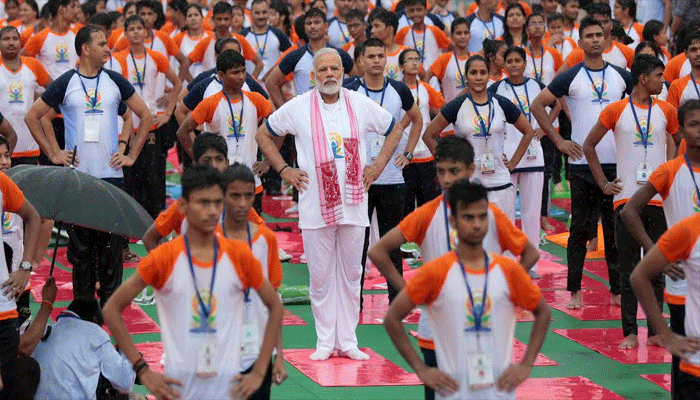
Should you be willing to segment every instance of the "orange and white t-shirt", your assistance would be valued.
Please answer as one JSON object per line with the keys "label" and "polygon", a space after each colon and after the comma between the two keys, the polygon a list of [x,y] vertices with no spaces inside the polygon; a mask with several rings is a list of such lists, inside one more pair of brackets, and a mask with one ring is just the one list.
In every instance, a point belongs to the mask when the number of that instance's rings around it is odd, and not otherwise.
{"label": "orange and white t-shirt", "polygon": [[[440,109],[445,103],[443,95],[426,83],[419,80],[417,86],[408,86],[414,99],[414,103],[418,108],[423,119],[423,125],[421,131],[421,137],[431,120],[430,117],[430,109]],[[409,163],[421,163],[431,161],[434,159],[424,142],[419,140],[413,152],[413,158]],[[399,148],[405,148],[405,144],[407,143],[412,123],[403,131],[402,139]]]}
{"label": "orange and white t-shirt", "polygon": [[[179,46],[166,34],[160,31],[152,30],[152,38],[149,38],[144,41],[144,45],[151,50],[157,51],[166,56],[174,57],[178,54]],[[122,31],[122,36],[117,41],[114,47],[115,47],[117,51],[122,51],[129,48],[129,43]],[[113,33],[110,37],[115,34]]]}
{"label": "orange and white t-shirt", "polygon": [[76,34],[70,29],[66,32],[62,34],[55,32],[49,28],[45,29],[31,37],[24,46],[24,50],[28,56],[37,58],[54,80],[69,70],[75,68],[77,62],[79,58],[75,50],[75,40]]}
{"label": "orange and white t-shirt", "polygon": [[664,77],[667,82],[672,82],[678,79],[683,76],[688,75],[692,71],[692,67],[689,61],[684,53],[681,53],[670,59],[666,65],[664,72]]}
{"label": "orange and white t-shirt", "polygon": [[[495,13],[505,18],[505,7],[502,1],[499,1],[496,8]],[[520,1],[517,3],[522,6],[525,11],[525,17],[529,16],[532,12],[530,5],[524,2]],[[479,7],[477,2],[472,2],[467,10],[467,15],[473,14],[477,11]]]}
{"label": "orange and white t-shirt", "polygon": [[[645,184],[646,180],[638,181],[637,174],[643,163],[647,163],[649,174],[666,161],[668,140],[674,140],[667,135],[675,135],[678,130],[678,123],[676,110],[669,103],[659,100],[653,100],[650,115],[648,104],[634,104],[637,120],[635,120],[630,99],[626,98],[615,102],[605,107],[599,116],[599,120],[604,127],[612,132],[615,138],[615,146],[617,150],[617,176],[621,178],[622,192],[614,196],[614,209],[624,205],[638,189]],[[662,205],[661,197],[657,194],[648,204],[658,206]],[[645,146],[645,141],[639,127],[643,130],[649,129]]]}
{"label": "orange and white t-shirt", "polygon": [[[511,363],[516,314],[516,306],[531,311],[535,309],[541,300],[541,293],[521,266],[511,259],[492,253],[488,255],[489,266],[487,275],[484,269],[474,269],[468,266],[462,267],[454,251],[450,252],[421,267],[407,284],[405,289],[413,304],[426,304],[424,313],[434,334],[436,356],[440,370],[454,378],[459,386],[459,391],[449,398],[468,400],[497,399],[515,399],[516,394],[498,391],[495,385],[485,390],[475,391],[470,390],[467,368],[470,354],[480,351],[491,358],[493,378],[499,377]],[[475,304],[484,304],[483,327],[490,329],[479,334],[464,331],[474,327],[474,313],[467,286],[468,281]]]}
{"label": "orange and white t-shirt", "polygon": [[447,49],[450,45],[451,41],[444,32],[434,25],[425,25],[424,31],[415,31],[412,26],[407,26],[399,30],[396,36],[396,42],[407,47],[416,49],[421,57],[421,61],[423,65],[431,65],[442,52],[442,50]]}
{"label": "orange and white t-shirt", "polygon": [[[695,184],[685,159],[682,155],[659,166],[649,177],[649,181],[656,189],[662,199],[666,222],[669,227],[694,214],[700,212],[700,202],[696,189],[696,185],[700,185],[700,168],[693,167],[693,173],[695,177]],[[666,301],[672,304],[684,304],[687,290],[686,280],[673,281],[666,276]]]}
{"label": "orange and white t-shirt", "polygon": [[[400,68],[399,63],[399,56],[402,51],[408,48],[408,47],[399,44],[397,50],[393,53],[386,53],[386,59],[387,59],[384,72],[385,77],[395,80],[399,81],[403,81],[403,74]],[[354,53],[347,53],[352,56]]]}
{"label": "orange and white t-shirt", "polygon": [[[2,204],[2,212],[16,213],[20,209],[24,202],[25,198],[22,192],[16,184],[4,173],[0,172],[0,204]],[[0,293],[0,321],[19,317],[18,316],[16,303],[14,297],[6,296]],[[4,250],[0,254],[0,265],[3,265],[0,269],[0,283],[4,283],[9,277],[9,273]]]}
{"label": "orange and white t-shirt", "polygon": [[669,87],[667,101],[677,109],[687,100],[700,98],[700,89],[698,80],[693,80],[691,73],[681,78],[674,80]]}
{"label": "orange and white t-shirt", "polygon": [[24,121],[24,118],[34,102],[36,89],[40,86],[47,87],[51,77],[36,58],[20,56],[21,66],[17,72],[11,72],[0,60],[0,88],[7,88],[0,91],[0,111],[12,126],[17,134],[17,142],[12,157],[34,157],[39,156],[40,150]]}
{"label": "orange and white t-shirt", "polygon": [[[240,162],[251,168],[256,161],[258,147],[255,138],[258,129],[258,125],[261,121],[269,116],[273,109],[272,103],[259,94],[254,92],[242,91],[242,96],[230,103],[225,94],[221,91],[205,99],[192,111],[192,118],[199,125],[204,125],[206,131],[217,133],[225,138],[228,146],[228,157],[229,163]],[[256,175],[256,187],[262,184]]]}
{"label": "orange and white t-shirt", "polygon": [[633,46],[639,45],[638,44],[643,41],[643,31],[644,25],[638,22],[634,22],[628,26],[623,28],[627,36],[628,36],[634,41],[630,44]]}
{"label": "orange and white t-shirt", "polygon": [[[574,49],[578,48],[578,46],[571,37],[565,36],[561,43],[555,43],[551,45],[555,50],[559,52],[562,58],[565,59],[569,56]],[[542,41],[547,43],[549,39]]]}
{"label": "orange and white t-shirt", "polygon": [[[182,54],[191,54],[197,45],[204,40],[208,38],[209,41],[214,41],[214,35],[204,30],[202,34],[199,38],[193,38],[186,32],[182,32],[173,37],[173,40],[179,48]],[[191,56],[189,60],[193,62],[191,66],[190,64],[189,71],[193,78],[205,70],[211,68],[204,68],[202,61],[193,61]]]}
{"label": "orange and white t-shirt", "polygon": [[[700,337],[700,214],[696,213],[691,216],[682,220],[667,230],[657,241],[657,246],[664,256],[670,262],[681,262],[688,284],[685,308],[685,335],[689,337]],[[700,379],[700,352],[686,353],[688,361],[681,361],[679,369]]]}
{"label": "orange and white t-shirt", "polygon": [[[602,55],[604,61],[624,69],[630,69],[634,58],[634,51],[625,45],[615,41],[612,41],[611,47],[604,51]],[[575,48],[564,61],[569,68],[584,61],[584,51],[580,48]]]}
{"label": "orange and white t-shirt", "polygon": [[469,56],[463,57],[458,57],[455,52],[448,52],[440,55],[430,66],[431,71],[440,81],[443,94],[446,102],[450,102],[457,97],[459,93],[463,91],[466,86],[466,73],[465,66]]}
{"label": "orange and white t-shirt", "polygon": [[524,76],[532,78],[541,83],[548,85],[553,79],[556,74],[556,72],[563,64],[563,59],[561,54],[552,47],[546,46],[544,48],[544,54],[534,58],[529,48],[525,48],[526,54],[526,65],[524,73]]}
{"label": "orange and white t-shirt", "polygon": [[[148,254],[138,265],[137,272],[146,284],[154,287],[164,352],[164,366],[165,374],[181,381],[184,385],[178,389],[183,398],[222,398],[228,396],[232,379],[242,371],[240,360],[241,329],[244,319],[244,290],[250,288],[259,290],[265,281],[260,263],[249,249],[247,244],[217,236],[218,252],[213,290],[210,294],[210,284],[214,270],[213,262],[205,263],[193,258],[189,264],[184,237],[180,236],[172,241],[162,244]],[[211,313],[207,321],[210,327],[216,330],[215,334],[217,374],[209,378],[198,378],[195,372],[200,348],[200,338],[202,334],[193,333],[192,329],[202,326],[199,297],[207,304],[211,301]]]}
{"label": "orange and white t-shirt", "polygon": [[[163,86],[159,85],[160,79],[170,68],[170,62],[166,56],[156,51],[146,48],[146,53],[138,56],[132,54],[130,50],[124,50],[114,54],[114,58],[119,62],[122,74],[133,86],[138,94],[141,96],[151,112],[163,113],[164,109],[157,106],[157,100],[165,94]],[[140,120],[136,114],[132,113],[134,121],[133,123],[135,128],[138,126]]]}
{"label": "orange and white t-shirt", "polygon": [[[183,54],[187,54],[190,61],[195,65],[199,63],[203,72],[216,67],[216,58],[214,46],[215,46],[216,39],[212,34],[208,34],[198,41],[192,49],[187,53],[183,52]],[[246,60],[252,62],[256,56],[256,52],[245,37],[236,33],[232,33],[232,37],[236,39],[240,43],[241,53]],[[196,76],[193,72],[191,76],[195,77]],[[178,35],[184,36],[184,32]]]}

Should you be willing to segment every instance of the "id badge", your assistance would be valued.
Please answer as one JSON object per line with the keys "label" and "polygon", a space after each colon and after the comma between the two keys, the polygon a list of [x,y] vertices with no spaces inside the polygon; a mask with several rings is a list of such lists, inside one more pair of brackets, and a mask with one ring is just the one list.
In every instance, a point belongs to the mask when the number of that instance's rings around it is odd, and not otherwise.
{"label": "id badge", "polygon": [[650,166],[648,162],[643,162],[639,164],[638,165],[636,173],[637,183],[641,185],[645,184],[648,180],[650,174],[650,170],[649,168]]}
{"label": "id badge", "polygon": [[537,139],[533,139],[529,144],[526,151],[526,159],[536,159],[537,157],[537,151],[536,144],[535,140],[537,140]]}
{"label": "id badge", "polygon": [[467,367],[469,387],[472,391],[488,389],[494,385],[493,365],[490,356],[482,353],[468,354],[468,363]]}
{"label": "id badge", "polygon": [[240,354],[247,356],[255,356],[259,353],[258,338],[258,332],[257,319],[254,312],[252,302],[248,300],[245,304],[245,311],[243,324],[241,330],[241,341]]}
{"label": "id badge", "polygon": [[200,378],[208,378],[216,376],[218,373],[218,358],[216,330],[205,327],[203,328],[194,329],[190,331],[196,350],[196,376]]}
{"label": "id badge", "polygon": [[481,160],[481,173],[484,174],[491,174],[495,172],[495,157],[493,153],[485,153],[487,154],[482,154],[480,158]]}
{"label": "id badge", "polygon": [[101,116],[96,114],[87,114],[84,119],[84,142],[99,142],[100,136],[100,128]]}
{"label": "id badge", "polygon": [[380,153],[384,143],[385,138],[377,135],[371,139],[370,142],[370,158],[374,160],[375,159],[377,158]]}

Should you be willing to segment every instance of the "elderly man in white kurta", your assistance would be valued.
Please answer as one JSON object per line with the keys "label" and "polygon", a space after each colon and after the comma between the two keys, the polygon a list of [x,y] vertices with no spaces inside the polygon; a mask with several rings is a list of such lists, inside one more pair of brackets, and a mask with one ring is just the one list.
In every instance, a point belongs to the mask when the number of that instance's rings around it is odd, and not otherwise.
{"label": "elderly man in white kurta", "polygon": [[[326,48],[315,53],[312,75],[316,88],[291,100],[271,115],[265,125],[261,126],[256,137],[260,148],[283,179],[299,190],[299,220],[310,277],[310,295],[317,336],[316,350],[311,356],[311,360],[326,360],[337,350],[339,356],[360,360],[369,359],[368,355],[359,350],[355,331],[359,317],[362,244],[365,230],[369,223],[367,212],[367,189],[380,174],[389,161],[401,138],[401,127],[387,111],[362,94],[341,88],[343,70],[340,56],[334,49]],[[286,164],[274,144],[273,139],[287,134],[294,135],[299,169]],[[375,160],[367,160],[368,146],[376,146],[381,149]],[[382,140],[374,140],[370,144],[365,138],[369,132],[384,135]]]}

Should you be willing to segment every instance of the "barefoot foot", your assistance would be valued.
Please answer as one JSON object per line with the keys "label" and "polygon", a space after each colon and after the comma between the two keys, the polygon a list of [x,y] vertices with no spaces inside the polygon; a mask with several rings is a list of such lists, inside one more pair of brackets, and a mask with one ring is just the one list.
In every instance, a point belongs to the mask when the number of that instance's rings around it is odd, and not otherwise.
{"label": "barefoot foot", "polygon": [[655,335],[647,338],[646,345],[648,346],[663,347],[660,340],[658,335]]}
{"label": "barefoot foot", "polygon": [[541,229],[547,233],[548,234],[554,232],[555,228],[550,224],[547,218],[548,217],[541,217]]}
{"label": "barefoot foot", "polygon": [[618,347],[620,349],[633,349],[637,347],[638,345],[638,340],[637,335],[631,334],[627,336],[626,336],[623,341]]}
{"label": "barefoot foot", "polygon": [[599,238],[595,237],[588,242],[587,247],[587,251],[590,252],[596,251],[598,247],[598,239]]}
{"label": "barefoot foot", "polygon": [[619,294],[611,294],[610,303],[615,306],[621,306],[621,295]]}
{"label": "barefoot foot", "polygon": [[578,291],[576,292],[572,292],[570,301],[565,308],[570,309],[580,309],[582,304],[581,299],[581,293],[582,292]]}

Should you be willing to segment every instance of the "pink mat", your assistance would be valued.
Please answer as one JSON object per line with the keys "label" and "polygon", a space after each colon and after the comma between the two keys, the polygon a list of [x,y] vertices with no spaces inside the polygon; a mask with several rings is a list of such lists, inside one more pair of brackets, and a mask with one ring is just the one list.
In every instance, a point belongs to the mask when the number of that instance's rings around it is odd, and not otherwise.
{"label": "pink mat", "polygon": [[291,229],[291,233],[301,233],[300,229],[297,221],[288,221],[284,222],[269,222],[266,224],[268,228],[276,232],[279,231],[287,231]]}
{"label": "pink mat", "polygon": [[517,399],[522,400],[539,400],[546,399],[569,400],[624,400],[624,398],[582,376],[575,377],[553,378],[531,378],[527,380],[517,388]]}
{"label": "pink mat", "polygon": [[274,232],[278,243],[278,247],[282,249],[292,256],[291,263],[301,263],[301,256],[304,252],[303,246],[302,237],[300,233],[281,232],[277,231],[279,232]]}
{"label": "pink mat", "polygon": [[587,260],[584,265],[584,269],[588,271],[597,276],[609,281],[608,269],[606,261],[602,260],[593,261]]}
{"label": "pink mat", "polygon": [[[361,325],[378,325],[383,323],[383,319],[388,309],[388,296],[385,294],[373,294],[369,295],[363,295],[363,308],[360,314],[359,323]],[[421,313],[420,309],[416,308],[404,319],[403,323],[417,324]]]}
{"label": "pink mat", "polygon": [[[56,280],[56,284],[58,289],[55,301],[71,301],[73,297],[72,274],[56,266],[53,273]],[[44,265],[43,261],[39,268],[30,275],[31,292],[32,296],[36,302],[41,302],[42,298],[41,294],[43,286],[48,278],[49,270],[49,265]]]}
{"label": "pink mat", "polygon": [[[72,270],[72,264],[68,262],[67,255],[67,247],[58,247],[56,257],[56,262],[59,263],[65,267]],[[44,251],[45,257],[41,259],[40,268],[45,266],[50,269],[51,262],[53,255],[53,246]],[[48,268],[46,273],[48,274]]]}
{"label": "pink mat", "polygon": [[623,339],[622,328],[588,329],[553,329],[554,332],[576,342],[609,358],[624,364],[636,364],[671,363],[671,354],[667,352],[664,348],[655,346],[646,346],[647,332],[647,328],[639,327],[638,330],[639,345],[636,349],[624,350],[617,349],[619,344]]}
{"label": "pink mat", "polygon": [[158,372],[163,373],[163,367],[160,362],[163,354],[163,349],[162,342],[152,342],[150,343],[136,343],[135,345],[139,352],[141,352],[145,361],[149,364],[149,368]]}
{"label": "pink mat", "polygon": [[[540,259],[538,262],[537,272],[542,276],[539,280],[534,280],[535,284],[543,290],[561,290],[566,289],[567,283],[567,266],[544,259]],[[583,288],[588,289],[586,288],[604,289],[606,286],[602,283],[585,275],[583,275],[581,284]]]}
{"label": "pink mat", "polygon": [[263,208],[263,212],[275,218],[289,219],[294,218],[298,218],[298,213],[290,214],[285,214],[285,210],[289,208],[294,205],[294,201],[292,200],[291,196],[278,196],[274,197],[270,196],[264,196],[262,203]]}
{"label": "pink mat", "polygon": [[670,392],[671,390],[671,374],[657,374],[655,375],[640,375],[642,378],[651,382]]}
{"label": "pink mat", "polygon": [[[571,297],[569,291],[559,290],[544,290],[542,293],[549,306],[582,321],[621,320],[621,310],[619,306],[614,306],[610,304],[610,292],[606,289],[599,288],[597,289],[582,289],[582,300],[583,306],[579,309],[567,309],[566,307]],[[637,319],[646,319],[646,316],[641,308],[638,306]]]}
{"label": "pink mat", "polygon": [[571,210],[571,199],[567,198],[554,198],[550,200],[552,204],[569,212],[570,214]]}
{"label": "pink mat", "polygon": [[[547,231],[546,230],[546,234],[553,234],[560,233],[568,231],[568,227],[563,223],[562,222],[551,217],[550,218],[549,216],[548,221],[552,226],[555,230]],[[522,223],[521,219],[516,219],[515,224],[517,228],[522,230]]]}
{"label": "pink mat", "polygon": [[357,361],[346,358],[333,356],[325,361],[311,361],[309,357],[315,349],[283,349],[284,359],[291,364],[302,373],[321,386],[328,387],[396,386],[401,385],[421,385],[420,381],[415,374],[408,372],[369,348],[361,348],[361,350],[369,355],[370,359],[366,361]]}
{"label": "pink mat", "polygon": [[[376,276],[380,273],[374,267],[364,280],[363,290],[387,290],[388,285],[385,278],[382,275]],[[404,268],[403,277],[407,282],[411,280],[416,273],[417,269],[411,269],[404,263]]]}
{"label": "pink mat", "polygon": [[561,258],[554,255],[548,252],[543,250],[539,250],[540,256],[540,261],[545,260],[556,262],[559,262],[564,261]]}
{"label": "pink mat", "polygon": [[286,309],[284,309],[283,314],[283,321],[282,325],[284,326],[307,325],[307,323],[301,318]]}
{"label": "pink mat", "polygon": [[[514,342],[512,352],[512,362],[515,363],[519,362],[525,354],[527,347],[527,345],[520,341],[514,338]],[[555,366],[559,365],[558,363],[540,353],[537,356],[535,361],[534,366]]]}
{"label": "pink mat", "polygon": [[[125,309],[122,315],[127,328],[130,334],[159,333],[160,329],[158,325],[137,305],[132,303],[130,306]],[[51,313],[51,318],[55,321],[57,316],[67,308],[65,307],[55,307]],[[102,326],[107,333],[111,335],[106,325]]]}

